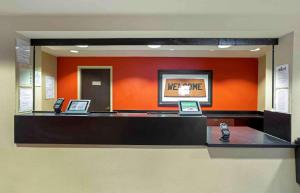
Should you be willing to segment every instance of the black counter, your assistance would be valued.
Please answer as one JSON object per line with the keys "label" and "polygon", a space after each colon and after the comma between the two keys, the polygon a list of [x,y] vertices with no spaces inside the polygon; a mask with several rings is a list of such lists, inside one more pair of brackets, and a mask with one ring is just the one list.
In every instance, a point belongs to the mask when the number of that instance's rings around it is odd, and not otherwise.
{"label": "black counter", "polygon": [[[209,118],[216,117],[226,118],[235,117],[246,118],[250,125],[257,122],[258,119],[263,121],[262,115],[253,113],[246,114],[244,113],[229,114],[221,113],[208,113],[207,116],[181,116],[175,113],[132,113],[92,113],[84,115],[55,114],[50,112],[48,113],[34,113],[19,115],[15,115],[15,143],[38,144],[95,144],[118,145],[206,145],[210,147],[270,147],[291,148],[296,146],[289,142],[277,137],[247,126],[230,126],[231,137],[230,143],[224,143],[219,140],[221,133],[218,126],[207,126],[207,122]],[[273,128],[265,124],[271,132]],[[251,118],[257,119],[254,122]]]}
{"label": "black counter", "polygon": [[207,120],[205,116],[180,116],[177,114],[158,114],[136,113],[92,113],[85,115],[73,115],[61,114],[57,115],[53,113],[30,113],[32,114],[15,115],[15,143],[40,144],[96,144],[119,145],[205,145],[206,141],[206,134]]}
{"label": "black counter", "polygon": [[274,147],[283,148],[293,148],[296,146],[294,145],[289,142],[279,138],[275,137],[264,132],[259,131],[249,127],[229,127],[230,131],[230,142],[223,142],[219,140],[221,133],[219,127],[207,127],[207,146],[212,147],[261,147],[266,148],[271,147],[276,148]]}

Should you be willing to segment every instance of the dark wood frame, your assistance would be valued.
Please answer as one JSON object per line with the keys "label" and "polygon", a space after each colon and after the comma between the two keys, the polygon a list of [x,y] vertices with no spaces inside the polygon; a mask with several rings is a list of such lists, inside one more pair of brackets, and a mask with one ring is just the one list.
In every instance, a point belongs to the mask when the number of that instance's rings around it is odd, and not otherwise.
{"label": "dark wood frame", "polygon": [[176,106],[179,104],[176,102],[163,102],[162,99],[162,76],[165,74],[184,74],[188,75],[195,74],[204,74],[208,75],[208,102],[200,102],[200,105],[203,106],[212,106],[212,88],[213,71],[211,70],[159,70],[158,73],[158,106]]}
{"label": "dark wood frame", "polygon": [[31,39],[31,46],[54,46],[87,45],[103,45],[101,46],[110,45],[157,45],[155,44],[162,45],[278,45],[278,38],[78,38],[70,39],[63,38],[59,39]]}

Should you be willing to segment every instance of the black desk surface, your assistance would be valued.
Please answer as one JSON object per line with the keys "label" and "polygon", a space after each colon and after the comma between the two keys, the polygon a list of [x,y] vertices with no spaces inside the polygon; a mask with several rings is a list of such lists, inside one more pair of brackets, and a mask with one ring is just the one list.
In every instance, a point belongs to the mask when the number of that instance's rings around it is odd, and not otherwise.
{"label": "black desk surface", "polygon": [[179,114],[169,113],[160,114],[156,113],[113,113],[109,112],[105,113],[97,113],[79,114],[67,114],[63,113],[57,114],[50,112],[37,112],[35,113],[29,113],[17,115],[15,116],[46,116],[50,117],[57,116],[72,116],[91,117],[180,117],[206,117],[203,115],[196,116],[194,115],[190,116],[184,115],[186,116],[180,116]]}
{"label": "black desk surface", "polygon": [[115,145],[206,145],[207,120],[205,116],[181,116],[177,114],[158,114],[136,113],[93,113],[77,115],[71,114],[55,114],[50,112],[48,113],[32,113],[20,115],[16,115],[14,125],[15,143],[40,144],[92,144]]}
{"label": "black desk surface", "polygon": [[[206,142],[207,146],[212,147],[265,147],[292,148],[296,146],[289,142],[257,130],[249,127],[230,127],[231,136],[230,137],[230,142],[222,142],[219,140],[221,133],[219,127],[207,127],[207,138]],[[179,114],[171,113],[124,113],[90,113],[85,115],[63,114],[57,114],[50,112],[46,113],[34,112],[36,113],[31,113],[19,115],[16,115],[16,117],[20,116],[22,117],[26,116],[33,117],[74,117],[78,116],[82,118],[85,117],[90,117],[88,118],[97,117],[101,118],[108,117],[114,117],[120,119],[117,117],[124,118],[136,118],[141,117],[148,118],[146,117],[153,118],[157,117],[164,118],[173,118],[192,117],[196,117],[194,116],[180,116]],[[262,116],[255,114],[244,115],[232,114],[228,114],[227,116]],[[214,116],[218,116],[218,114],[211,115],[207,114],[207,117]],[[173,121],[171,121],[169,126],[174,125]],[[224,116],[224,114],[220,114],[219,116]],[[195,116],[197,117],[204,117],[206,116]],[[165,121],[161,122],[164,123]]]}
{"label": "black desk surface", "polygon": [[206,118],[264,118],[264,116],[259,114],[243,114],[233,113],[223,114],[219,114],[215,113],[217,114],[203,114],[208,117]]}
{"label": "black desk surface", "polygon": [[229,127],[230,131],[230,142],[223,142],[219,140],[221,133],[219,127],[215,126],[212,126],[207,128],[207,146],[210,147],[260,147],[265,148],[270,147],[287,148],[291,148],[295,147],[295,145],[291,143],[257,130],[253,129],[249,127]]}

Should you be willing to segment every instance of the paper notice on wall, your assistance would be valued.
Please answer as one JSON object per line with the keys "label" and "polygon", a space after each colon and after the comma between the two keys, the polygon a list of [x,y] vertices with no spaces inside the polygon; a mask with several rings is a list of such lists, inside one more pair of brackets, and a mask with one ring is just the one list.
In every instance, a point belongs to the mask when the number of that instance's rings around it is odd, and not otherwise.
{"label": "paper notice on wall", "polygon": [[27,41],[19,39],[17,39],[16,42],[16,62],[19,64],[30,64],[30,43]]}
{"label": "paper notice on wall", "polygon": [[276,67],[276,73],[275,78],[276,76],[276,80],[275,84],[276,88],[288,88],[289,86],[289,69],[288,64],[284,64],[282,65],[278,65],[280,66]]}
{"label": "paper notice on wall", "polygon": [[33,81],[32,74],[32,69],[28,68],[20,68],[19,71],[19,86],[24,86],[22,87],[29,86],[27,87],[32,86],[32,79]]}
{"label": "paper notice on wall", "polygon": [[288,113],[289,111],[289,89],[277,89],[275,95],[275,111],[280,112]]}
{"label": "paper notice on wall", "polygon": [[35,85],[36,87],[40,87],[41,85],[41,72],[37,71],[35,73]]}
{"label": "paper notice on wall", "polygon": [[45,93],[46,91],[45,98],[47,99],[51,99],[55,98],[55,81],[54,77],[50,76],[46,76],[45,79]]}
{"label": "paper notice on wall", "polygon": [[32,111],[33,107],[33,92],[32,88],[20,88],[19,91],[19,112],[25,112]]}

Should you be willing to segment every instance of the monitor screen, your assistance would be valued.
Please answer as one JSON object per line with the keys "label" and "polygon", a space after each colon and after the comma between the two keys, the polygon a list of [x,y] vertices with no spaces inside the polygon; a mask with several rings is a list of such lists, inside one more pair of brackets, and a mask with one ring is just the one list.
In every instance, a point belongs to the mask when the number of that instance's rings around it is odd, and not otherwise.
{"label": "monitor screen", "polygon": [[65,100],[61,98],[60,98],[58,100],[57,98],[56,104],[60,104]]}
{"label": "monitor screen", "polygon": [[88,101],[72,101],[69,106],[68,109],[68,111],[85,111],[87,109],[88,105]]}
{"label": "monitor screen", "polygon": [[196,101],[182,101],[180,102],[181,106],[180,104],[181,110],[183,112],[196,112],[200,111],[198,104],[198,102]]}

